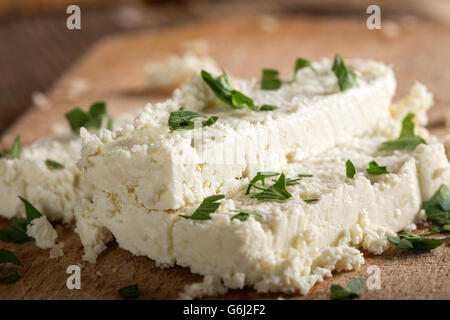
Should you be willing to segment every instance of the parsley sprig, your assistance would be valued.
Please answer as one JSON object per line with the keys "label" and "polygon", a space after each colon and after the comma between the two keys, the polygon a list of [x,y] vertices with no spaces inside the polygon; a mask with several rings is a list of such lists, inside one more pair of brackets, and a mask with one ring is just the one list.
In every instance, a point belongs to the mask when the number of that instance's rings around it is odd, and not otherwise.
{"label": "parsley sprig", "polygon": [[139,297],[141,294],[141,293],[137,284],[133,284],[119,289],[118,292],[121,297],[125,299],[131,299]]}
{"label": "parsley sprig", "polygon": [[[168,124],[171,130],[180,130],[178,129],[190,130],[194,129],[194,123],[193,119],[205,117],[200,114],[180,108],[179,111],[171,112],[169,117]],[[213,116],[201,122],[201,127],[211,126],[218,120],[218,116]]]}
{"label": "parsley sprig", "polygon": [[53,160],[47,159],[45,162],[46,166],[51,170],[58,170],[66,168],[61,164],[60,163]]}
{"label": "parsley sprig", "polygon": [[[275,183],[269,186],[264,184],[264,178],[268,177],[262,177],[262,183],[251,182],[249,186],[250,188],[253,187],[262,191],[251,196],[251,198],[255,198],[261,200],[277,200],[282,201],[287,199],[293,196],[287,191],[286,186],[286,178],[284,173],[281,173],[278,179]],[[250,190],[248,187],[248,193]],[[253,182],[256,177],[252,180]]]}
{"label": "parsley sprig", "polygon": [[422,137],[414,135],[414,128],[415,126],[412,120],[416,115],[413,113],[408,113],[402,121],[402,126],[400,136],[396,140],[383,142],[380,148],[381,151],[390,150],[403,150],[412,151],[420,144],[426,144],[426,141]]}
{"label": "parsley sprig", "polygon": [[[11,263],[17,266],[23,266],[22,262],[14,255],[14,253],[8,250],[0,250],[0,264],[7,263]],[[0,283],[5,284],[10,284],[15,282],[19,280],[20,276],[19,275],[14,273],[1,278],[0,279]]]}
{"label": "parsley sprig", "polygon": [[261,85],[261,89],[266,90],[275,90],[280,88],[282,83],[282,82],[278,77],[279,73],[280,72],[274,69],[263,69],[262,72]]}
{"label": "parsley sprig", "polygon": [[271,111],[277,109],[277,106],[269,105],[265,104],[261,106],[256,106],[251,98],[238,91],[233,89],[231,85],[228,77],[224,71],[219,77],[214,77],[209,73],[203,70],[202,69],[201,75],[206,84],[207,84],[214,94],[221,102],[230,107],[234,109],[241,109],[246,106],[253,111]]}
{"label": "parsley sprig", "polygon": [[347,160],[346,164],[346,174],[347,178],[349,178],[353,179],[355,174],[356,174],[356,170],[354,164],[350,161],[352,160]]}
{"label": "parsley sprig", "polygon": [[220,205],[218,201],[224,198],[226,196],[222,195],[214,195],[206,198],[203,201],[200,205],[194,212],[191,216],[181,215],[183,218],[195,220],[210,220],[212,219],[210,215],[216,211]]}
{"label": "parsley sprig", "polygon": [[427,217],[432,223],[432,230],[435,232],[450,232],[450,188],[443,184],[439,189],[432,199],[428,201],[424,201],[422,205],[426,213]]}
{"label": "parsley sprig", "polygon": [[399,233],[398,237],[386,236],[387,239],[396,246],[396,249],[402,250],[406,250],[417,253],[422,253],[427,252],[438,247],[443,244],[450,241],[450,237],[438,239],[436,238],[426,238],[427,234],[414,234],[409,232]]}
{"label": "parsley sprig", "polygon": [[297,58],[295,62],[293,76],[293,81],[295,82],[297,79],[297,74],[298,70],[299,70],[306,67],[310,68],[312,70],[317,73],[317,71],[309,61],[303,58]]}
{"label": "parsley sprig", "polygon": [[379,166],[376,161],[371,161],[369,164],[369,168],[365,169],[367,170],[367,173],[377,175],[383,174],[387,174],[389,173],[386,167],[387,166]]}
{"label": "parsley sprig", "polygon": [[21,154],[20,140],[20,136],[17,136],[13,143],[13,145],[11,149],[4,149],[4,150],[0,152],[0,158],[20,158]]}
{"label": "parsley sprig", "polygon": [[233,215],[231,219],[237,219],[241,221],[247,221],[252,214],[255,218],[259,220],[263,216],[256,211],[251,210],[247,210],[243,209],[245,210],[231,210],[234,212],[238,212],[238,214],[234,215]]}
{"label": "parsley sprig", "polygon": [[334,60],[332,67],[332,70],[336,76],[338,80],[338,85],[340,89],[340,91],[344,91],[357,85],[356,78],[356,74],[353,70],[349,68],[343,59],[339,54],[336,54]]}
{"label": "parsley sprig", "polygon": [[355,278],[348,284],[346,288],[343,288],[342,286],[334,284],[330,287],[331,298],[337,300],[359,298],[362,290],[366,282],[366,278]]}
{"label": "parsley sprig", "polygon": [[33,220],[42,216],[41,214],[33,205],[23,198],[18,196],[25,206],[26,218],[21,218],[13,217],[10,221],[9,227],[1,228],[0,231],[0,239],[1,241],[17,243],[23,243],[28,241],[32,241],[34,239],[27,235],[27,227],[31,222]]}
{"label": "parsley sprig", "polygon": [[74,109],[66,113],[65,116],[72,130],[76,132],[82,127],[89,129],[101,129],[104,119],[106,120],[106,128],[112,131],[113,125],[113,120],[111,116],[107,113],[106,104],[104,101],[98,101],[93,103],[90,107],[88,113],[79,108]]}

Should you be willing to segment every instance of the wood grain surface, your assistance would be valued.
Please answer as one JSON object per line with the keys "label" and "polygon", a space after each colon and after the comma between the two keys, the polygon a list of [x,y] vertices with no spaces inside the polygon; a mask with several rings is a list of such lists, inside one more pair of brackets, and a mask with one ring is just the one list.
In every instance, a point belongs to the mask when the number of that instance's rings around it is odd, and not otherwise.
{"label": "wood grain surface", "polygon": [[[146,102],[160,100],[170,95],[170,90],[148,91],[143,67],[149,61],[163,60],[167,55],[179,52],[181,43],[200,39],[208,41],[211,55],[231,74],[244,77],[259,77],[262,66],[280,69],[284,75],[290,74],[295,57],[301,56],[312,60],[327,56],[331,58],[337,52],[346,57],[374,58],[393,64],[398,79],[398,96],[403,95],[416,80],[422,81],[435,95],[435,107],[429,112],[431,129],[440,136],[449,132],[443,125],[443,115],[450,104],[450,29],[441,26],[410,20],[385,22],[383,30],[366,30],[365,21],[357,20],[291,18],[281,17],[271,21],[271,27],[267,29],[267,19],[251,17],[235,20],[210,21],[197,25],[190,25],[161,33],[143,32],[127,36],[106,39],[94,47],[64,75],[48,93],[49,105],[45,108],[33,108],[18,121],[2,138],[2,143],[8,146],[19,133],[26,144],[51,133],[53,123],[63,121],[63,113],[76,106],[86,107],[94,100],[106,100],[113,113],[142,108]],[[39,250],[32,242],[21,245],[0,243],[1,247],[15,252],[25,265],[19,271],[23,278],[15,284],[0,287],[0,299],[118,299],[117,288],[138,282],[145,299],[176,299],[184,285],[201,280],[200,276],[191,274],[188,269],[179,267],[160,269],[148,258],[136,257],[114,245],[101,255],[96,266],[82,261],[82,245],[69,228],[58,225],[59,241],[65,242],[64,257],[48,260],[49,250]],[[330,283],[345,284],[355,277],[368,277],[367,266],[376,265],[381,269],[381,290],[364,290],[362,299],[450,299],[450,274],[449,245],[444,245],[429,253],[416,255],[390,250],[381,256],[366,255],[366,264],[357,271],[339,273],[334,277],[316,285],[307,296],[271,294],[259,294],[250,289],[232,291],[222,298],[247,299],[263,298],[328,299]],[[72,264],[82,265],[82,290],[67,290],[66,285],[66,268]],[[68,94],[80,80],[90,84],[81,95]],[[0,276],[16,267],[2,266]]]}

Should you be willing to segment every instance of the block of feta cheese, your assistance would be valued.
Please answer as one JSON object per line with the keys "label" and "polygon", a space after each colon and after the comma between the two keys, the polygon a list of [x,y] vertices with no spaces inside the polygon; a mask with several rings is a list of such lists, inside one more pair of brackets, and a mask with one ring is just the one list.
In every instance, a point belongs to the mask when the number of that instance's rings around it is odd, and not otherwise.
{"label": "block of feta cheese", "polygon": [[[73,220],[73,209],[79,198],[90,198],[93,192],[93,187],[85,181],[84,177],[79,170],[76,164],[80,157],[81,143],[79,135],[71,132],[67,128],[63,129],[59,128],[55,136],[39,140],[28,146],[23,147],[20,158],[0,158],[0,216],[7,218],[18,216],[24,217],[25,213],[24,207],[18,196],[21,196],[26,199],[51,221],[60,221],[70,224]],[[137,113],[132,112],[116,116],[116,126],[120,126],[131,122]],[[62,169],[55,169],[46,165],[47,160],[55,161],[65,167]]]}
{"label": "block of feta cheese", "polygon": [[[196,203],[211,194],[219,193],[235,184],[235,179],[249,177],[262,170],[279,170],[288,162],[301,160],[318,154],[338,144],[349,142],[353,137],[376,132],[392,120],[389,108],[396,84],[391,68],[379,62],[354,60],[348,62],[358,75],[357,86],[340,93],[329,59],[314,64],[317,73],[307,68],[298,72],[296,82],[284,84],[279,90],[261,90],[258,80],[233,80],[233,87],[252,98],[257,105],[269,104],[277,106],[278,110],[267,112],[254,112],[247,110],[234,110],[220,104],[199,74],[194,75],[191,81],[175,91],[173,97],[165,102],[148,105],[132,124],[115,133],[105,132],[98,137],[82,130],[82,157],[80,165],[88,182],[93,184],[97,189],[117,195],[132,189],[139,201],[148,209],[177,209],[189,204]],[[168,125],[169,114],[181,107],[207,115],[216,115],[220,117],[214,125],[198,130],[176,130],[171,132]]]}
{"label": "block of feta cheese", "polygon": [[[415,223],[425,218],[421,209],[422,195],[433,195],[441,184],[450,182],[450,165],[444,161],[445,153],[442,143],[419,146],[414,153],[377,151],[386,136],[370,136],[353,139],[318,156],[284,165],[283,172],[290,178],[295,178],[300,174],[312,174],[314,177],[303,177],[298,184],[286,187],[293,196],[285,201],[260,201],[245,194],[249,178],[238,179],[228,190],[224,190],[225,198],[211,220],[199,221],[185,219],[179,215],[191,215],[201,202],[187,205],[177,210],[148,209],[138,198],[133,188],[124,187],[121,193],[97,190],[92,201],[87,202],[76,210],[77,222],[83,231],[79,236],[86,249],[85,260],[95,261],[96,255],[105,245],[102,239],[111,240],[113,235],[120,247],[136,255],[145,255],[163,265],[176,264],[190,268],[192,272],[210,277],[208,282],[215,283],[220,279],[220,286],[231,288],[241,288],[248,285],[260,292],[277,291],[286,292],[299,291],[305,295],[314,284],[335,271],[354,269],[365,262],[360,247],[376,254],[381,254],[388,244],[386,237],[404,229],[412,229]],[[262,215],[261,219],[250,218],[246,221],[232,219],[235,210],[255,210]],[[389,174],[373,175],[367,173],[368,163],[374,160],[381,166],[386,166]],[[357,172],[353,179],[346,177],[346,162],[349,158],[354,164]],[[309,199],[319,199],[315,202],[304,202]]]}

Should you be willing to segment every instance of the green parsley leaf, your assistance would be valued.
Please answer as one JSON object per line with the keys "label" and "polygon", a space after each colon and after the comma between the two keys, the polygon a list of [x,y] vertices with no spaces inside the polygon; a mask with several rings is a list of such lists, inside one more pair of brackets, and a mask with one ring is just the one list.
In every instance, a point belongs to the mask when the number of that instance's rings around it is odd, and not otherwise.
{"label": "green parsley leaf", "polygon": [[45,162],[46,166],[51,170],[55,170],[64,169],[65,167],[61,164],[55,161],[48,159]]}
{"label": "green parsley leaf", "polygon": [[309,61],[305,59],[301,58],[297,58],[295,62],[294,69],[293,77],[293,81],[296,81],[297,79],[297,71],[303,68],[307,67],[314,71],[314,72],[318,72],[317,71]]}
{"label": "green parsley leaf", "polygon": [[23,264],[21,262],[11,251],[7,250],[0,250],[0,264],[5,263],[11,263],[18,266],[23,266]]}
{"label": "green parsley leaf", "polygon": [[215,78],[209,73],[203,70],[202,69],[201,74],[202,78],[212,91],[218,100],[230,107],[234,109],[242,109],[245,104],[250,110],[257,111],[271,111],[277,109],[277,107],[269,105],[264,105],[260,107],[256,106],[251,98],[236,90],[232,89],[230,82],[225,72],[221,72],[223,74]]}
{"label": "green parsley leaf", "polygon": [[23,243],[34,239],[28,236],[26,230],[29,223],[33,220],[42,216],[40,212],[26,200],[19,196],[20,200],[24,203],[25,207],[26,215],[26,219],[22,218],[13,217],[10,221],[10,226],[0,229],[0,239],[1,241],[17,243]]}
{"label": "green parsley leaf", "polygon": [[292,185],[296,185],[300,183],[298,182],[301,178],[294,179],[288,178],[286,180],[286,185],[288,186]]}
{"label": "green parsley leaf", "polygon": [[297,176],[301,178],[306,177],[313,177],[313,175],[311,174],[298,174]]}
{"label": "green parsley leaf", "polygon": [[90,107],[88,113],[79,108],[70,111],[65,114],[65,117],[68,121],[70,126],[73,131],[78,131],[82,127],[89,129],[101,129],[104,119],[106,119],[106,128],[112,131],[113,125],[113,120],[111,116],[107,113],[106,103],[102,101],[98,101],[93,103]]}
{"label": "green parsley leaf", "polygon": [[233,218],[230,219],[237,219],[241,221],[247,221],[250,216],[251,215],[255,216],[256,219],[261,218],[263,216],[256,211],[250,210],[231,210],[234,212],[238,212],[238,214],[231,217]]}
{"label": "green parsley leaf", "polygon": [[139,289],[137,284],[132,285],[128,286],[122,288],[118,290],[119,295],[123,298],[126,299],[132,299],[141,296],[141,293]]}
{"label": "green parsley leaf", "polygon": [[442,244],[450,241],[450,237],[440,239],[432,238],[424,238],[425,235],[415,234],[408,232],[403,233],[399,233],[398,237],[386,236],[388,240],[392,243],[396,245],[396,249],[408,250],[412,252],[418,253],[422,253],[427,252],[438,247]]}
{"label": "green parsley leaf", "polygon": [[10,274],[10,275],[0,278],[0,283],[7,284],[11,284],[18,281],[21,277],[17,274]]}
{"label": "green parsley leaf", "polygon": [[356,172],[356,170],[354,164],[349,160],[348,159],[345,165],[346,165],[346,174],[347,178],[352,178],[352,180],[354,176]]}
{"label": "green parsley leaf", "polygon": [[412,120],[416,115],[413,113],[409,113],[402,121],[402,127],[400,135],[396,140],[383,142],[379,150],[383,151],[390,150],[403,150],[412,151],[420,144],[426,144],[426,141],[422,137],[414,135],[414,128],[415,126]]}
{"label": "green parsley leaf", "polygon": [[436,193],[433,198],[428,201],[423,201],[422,205],[426,213],[427,217],[432,223],[432,227],[433,231],[438,232],[450,232],[450,212],[449,208],[450,192],[450,188],[443,184]]}
{"label": "green parsley leaf", "polygon": [[356,78],[356,73],[351,69],[347,66],[345,62],[339,54],[336,54],[334,60],[332,68],[332,70],[338,79],[338,83],[340,90],[340,91],[344,91],[357,85]]}
{"label": "green parsley leaf", "polygon": [[13,146],[11,152],[11,156],[14,158],[20,158],[21,154],[20,140],[20,136],[17,136],[13,144]]}
{"label": "green parsley leaf", "polygon": [[[180,130],[178,129],[190,130],[194,129],[194,123],[193,119],[204,117],[197,113],[180,108],[179,111],[171,112],[169,117],[168,124],[171,130]],[[218,116],[213,116],[201,122],[202,129],[204,127],[213,125],[218,119]]]}
{"label": "green parsley leaf", "polygon": [[272,90],[279,89],[281,86],[281,81],[278,77],[279,73],[279,71],[272,69],[263,69],[262,72],[261,89],[266,90]]}
{"label": "green parsley leaf", "polygon": [[377,175],[382,174],[387,174],[389,173],[386,167],[387,166],[379,166],[375,161],[371,161],[369,164],[369,167],[370,168],[366,169],[369,174],[373,174]]}
{"label": "green parsley leaf", "polygon": [[286,189],[286,179],[284,173],[281,173],[278,179],[273,185],[269,186],[254,183],[252,186],[257,189],[262,190],[262,192],[252,195],[251,198],[255,198],[261,200],[280,200],[280,201],[288,199],[292,196]]}
{"label": "green parsley leaf", "polygon": [[359,298],[363,287],[366,282],[366,279],[362,278],[355,278],[349,283],[345,289],[339,285],[332,284],[330,288],[331,298],[334,299],[338,300],[347,299]]}
{"label": "green parsley leaf", "polygon": [[272,111],[278,109],[278,107],[271,105],[269,105],[265,104],[261,106],[259,110],[260,111]]}
{"label": "green parsley leaf", "polygon": [[204,199],[200,206],[196,209],[192,215],[190,216],[181,215],[183,218],[195,220],[208,220],[213,219],[209,216],[216,211],[220,205],[220,203],[216,202],[226,197],[223,195],[214,195]]}
{"label": "green parsley leaf", "polygon": [[250,109],[254,111],[258,111],[258,109],[254,104],[253,99],[252,99],[240,92],[236,90],[232,90],[231,94],[231,98],[232,102],[235,107],[240,109],[241,108],[245,105]]}
{"label": "green parsley leaf", "polygon": [[304,202],[309,203],[311,203],[319,201],[319,199],[315,198],[311,199],[304,199]]}
{"label": "green parsley leaf", "polygon": [[245,194],[249,194],[250,190],[254,183],[261,182],[262,185],[265,185],[265,179],[271,177],[277,176],[281,173],[271,172],[258,172],[256,176],[253,178],[249,184]]}
{"label": "green parsley leaf", "polygon": [[0,153],[0,159],[4,157],[15,158],[20,158],[21,154],[20,140],[20,136],[17,136],[13,143],[12,149],[11,150],[7,149],[5,149],[1,152]]}

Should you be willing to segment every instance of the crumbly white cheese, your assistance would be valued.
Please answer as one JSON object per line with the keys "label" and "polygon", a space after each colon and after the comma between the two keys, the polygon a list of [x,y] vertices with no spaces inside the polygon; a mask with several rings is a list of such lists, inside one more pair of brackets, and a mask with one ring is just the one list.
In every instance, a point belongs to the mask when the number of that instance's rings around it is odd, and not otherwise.
{"label": "crumbly white cheese", "polygon": [[55,247],[55,242],[57,238],[57,232],[50,223],[44,215],[39,218],[33,219],[27,227],[26,231],[28,236],[34,238],[36,246],[42,249],[47,249]]}
{"label": "crumbly white cheese", "polygon": [[407,96],[406,96],[391,106],[391,113],[394,119],[401,120],[409,113],[411,112],[415,114],[414,123],[419,126],[426,126],[428,122],[427,114],[426,114],[428,110],[433,103],[433,96],[427,89],[424,85],[417,81],[411,88]]}
{"label": "crumbly white cheese", "polygon": [[223,295],[228,292],[229,289],[223,285],[221,280],[219,277],[209,276],[205,276],[202,282],[195,283],[185,286],[183,292],[179,294],[179,299],[184,300],[192,300],[196,298],[200,298],[204,296],[210,296]]}
{"label": "crumbly white cheese", "polygon": [[50,250],[49,257],[50,259],[54,259],[60,257],[64,255],[63,246],[64,248],[64,244],[65,243],[61,242],[57,244]]}
{"label": "crumbly white cheese", "polygon": [[[233,188],[235,182],[232,178],[242,178],[249,177],[262,170],[279,170],[289,161],[298,161],[319,154],[336,145],[348,142],[353,137],[372,133],[384,127],[391,119],[389,108],[395,88],[395,81],[391,68],[377,62],[356,60],[348,62],[358,73],[358,87],[339,92],[336,78],[331,71],[331,61],[325,60],[316,64],[317,74],[306,68],[298,72],[298,82],[283,85],[279,90],[260,90],[258,80],[233,80],[233,86],[254,99],[257,105],[270,104],[280,107],[272,112],[253,112],[246,110],[234,111],[218,104],[213,94],[198,74],[193,77],[192,81],[175,91],[173,98],[165,102],[147,106],[144,112],[139,115],[133,124],[113,133],[104,131],[99,137],[82,130],[82,157],[80,165],[88,181],[97,189],[119,195],[126,189],[133,189],[138,200],[148,209],[175,209],[200,201],[208,195],[218,193],[221,189]],[[197,130],[181,130],[169,132],[168,115],[181,107],[209,115],[217,114],[219,119],[213,126]]]}
{"label": "crumbly white cheese", "polygon": [[[41,139],[30,146],[23,148],[20,159],[0,159],[0,215],[9,218],[16,216],[24,216],[24,207],[18,196],[22,196],[30,202],[51,221],[61,220],[65,223],[70,223],[73,219],[73,209],[78,198],[86,196],[92,192],[92,188],[87,184],[76,166],[76,160],[79,156],[80,150],[80,140],[75,136]],[[52,160],[64,165],[64,169],[56,170],[48,168],[45,164],[46,160]]]}
{"label": "crumbly white cheese", "polygon": [[[79,136],[65,128],[59,128],[57,136],[39,140],[29,146],[23,147],[20,159],[0,158],[0,216],[8,218],[25,215],[24,207],[18,196],[21,196],[26,199],[51,221],[61,221],[67,224],[73,221],[73,210],[79,199],[90,198],[93,192],[93,187],[87,183],[76,165],[80,155],[81,144]],[[137,113],[121,114],[116,119],[116,127],[131,122]],[[46,160],[55,161],[63,165],[65,169],[53,169],[46,166]]]}
{"label": "crumbly white cheese", "polygon": [[[97,190],[91,203],[85,209],[87,219],[80,216],[76,223],[85,224],[95,223],[97,228],[110,230],[120,247],[138,255],[146,255],[161,264],[170,265],[176,264],[190,268],[192,272],[212,277],[206,282],[215,282],[228,288],[242,288],[247,285],[252,286],[259,292],[277,291],[286,292],[300,291],[304,295],[317,282],[337,271],[354,269],[365,262],[359,247],[379,255],[388,245],[386,238],[424,218],[420,213],[422,194],[433,194],[441,183],[449,183],[444,176],[433,174],[443,166],[439,160],[436,164],[432,159],[440,159],[444,151],[442,145],[431,145],[426,147],[430,161],[423,161],[422,150],[412,154],[397,151],[386,153],[377,151],[385,136],[356,138],[317,157],[287,164],[282,168],[286,175],[293,178],[298,174],[314,174],[313,178],[304,178],[296,185],[287,187],[294,197],[282,202],[271,201],[262,202],[244,195],[249,178],[237,179],[232,187],[222,191],[226,196],[216,213],[212,215],[212,220],[198,221],[183,219],[180,215],[190,215],[200,203],[189,205],[177,210],[166,210],[148,209],[135,194],[135,190],[124,185],[119,193]],[[254,209],[263,215],[261,222],[251,217],[244,222],[231,218],[235,209]],[[370,175],[365,171],[372,159],[387,167],[390,173],[386,175]],[[350,158],[358,171],[353,180],[346,177],[345,162]],[[182,297],[197,296],[196,292],[209,292],[208,286],[187,287],[188,294]],[[305,203],[302,199],[319,198],[317,203]],[[102,247],[105,243],[97,242],[90,247]],[[100,239],[89,234],[88,238]],[[428,179],[436,179],[432,184]],[[79,234],[84,244],[83,234]]]}
{"label": "crumbly white cheese", "polygon": [[447,157],[450,161],[450,135],[446,136],[443,140],[443,141],[445,148],[447,156]]}

